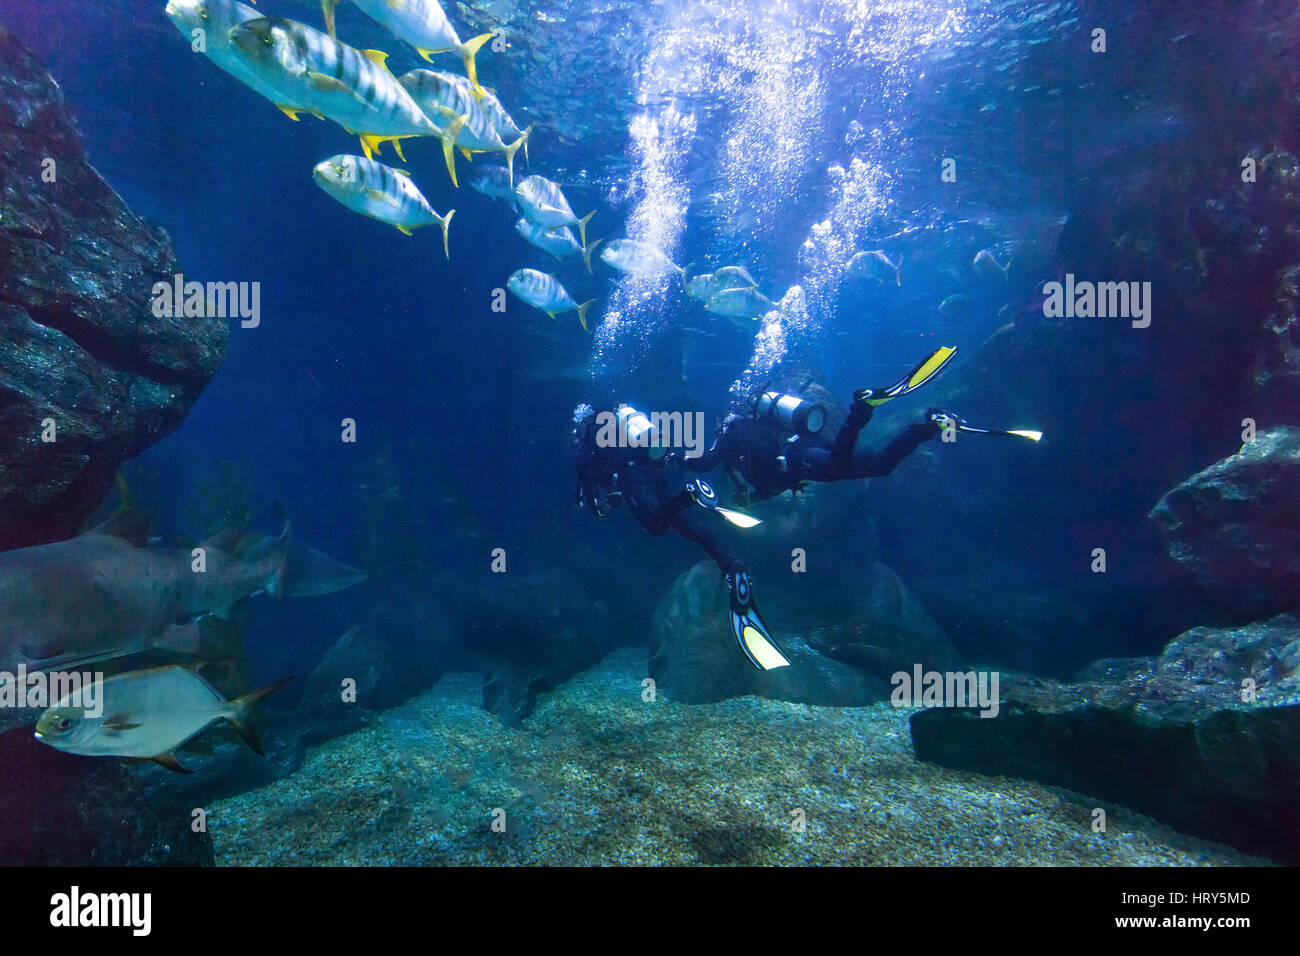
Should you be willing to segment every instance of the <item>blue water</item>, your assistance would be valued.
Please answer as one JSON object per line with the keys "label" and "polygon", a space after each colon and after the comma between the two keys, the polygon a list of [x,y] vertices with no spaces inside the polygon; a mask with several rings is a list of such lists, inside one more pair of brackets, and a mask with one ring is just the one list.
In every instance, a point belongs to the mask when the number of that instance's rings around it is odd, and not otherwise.
{"label": "blue water", "polygon": [[[652,541],[624,514],[602,523],[573,508],[570,418],[579,401],[704,411],[711,426],[785,361],[812,364],[842,403],[860,386],[886,384],[938,345],[958,346],[963,364],[1006,322],[1033,324],[1036,290],[1058,272],[1062,223],[1105,205],[1119,182],[1177,176],[1191,161],[1222,160],[1225,178],[1235,177],[1241,143],[1287,138],[1275,75],[1296,69],[1294,12],[1283,3],[1158,5],[1137,9],[1130,3],[869,2],[608,3],[595,13],[581,0],[476,3],[473,21],[451,14],[463,38],[505,22],[509,50],[479,54],[479,73],[521,124],[538,124],[516,174],[540,173],[560,182],[578,215],[595,208],[591,236],[645,240],[694,270],[744,264],[774,301],[798,285],[804,306],[776,345],[707,314],[675,285],[557,263],[516,235],[513,210],[467,187],[474,168],[496,159],[457,160],[462,187],[452,189],[436,142],[407,140],[405,167],[437,210],[455,209],[448,262],[435,227],[409,236],[343,209],[312,183],[311,167],[330,153],[358,151],[353,136],[311,116],[294,123],[190,49],[153,0],[87,3],[5,0],[0,17],[44,62],[65,92],[93,164],[136,212],[167,230],[188,279],[261,283],[262,326],[232,329],[228,358],[181,428],[127,467],[152,476],[165,534],[193,534],[184,513],[222,460],[250,476],[261,527],[272,527],[271,500],[285,503],[299,539],[343,561],[359,562],[368,507],[381,503],[380,533],[419,565],[411,575],[456,575],[473,587],[488,579],[492,548],[507,548],[513,568],[597,577],[606,560],[644,575],[646,599],[628,632],[642,638],[657,597],[700,553],[674,536]],[[1082,611],[1125,622],[1050,662],[1060,670],[1109,654],[1154,652],[1171,637],[1179,605],[1154,595],[1170,585],[1144,514],[1167,488],[1234,449],[1232,438],[1202,430],[1170,440],[1156,461],[1133,428],[1078,461],[1010,449],[1018,474],[1004,486],[966,486],[962,467],[1003,451],[963,450],[944,464],[967,499],[988,499],[998,522],[947,525],[942,514],[878,514],[875,551],[928,598],[979,564],[988,548],[1029,577],[1057,583],[1099,539],[1131,542],[1132,565],[1098,586]],[[255,606],[247,652],[262,676],[308,670],[386,583],[376,575],[363,588],[314,600]],[[576,300],[597,299],[589,335],[569,312],[554,321],[510,296],[504,315],[490,305],[515,268],[556,272]],[[347,3],[339,11],[340,34],[354,46],[388,49],[396,74],[427,64]],[[1110,493],[1076,501],[1034,500],[1039,488],[1069,489],[1071,472],[1108,467],[1106,453],[1125,464]],[[877,247],[902,260],[902,286],[845,281],[842,270],[854,252]],[[990,381],[959,411],[973,418],[1012,414],[1017,382]],[[1080,392],[1064,414],[998,424],[1043,428],[1059,450],[1093,403]],[[969,266],[982,247],[1017,263],[1007,287],[982,282]],[[266,0],[260,9],[320,26],[320,7],[309,0]],[[847,513],[823,531],[829,547],[846,548],[871,516]],[[869,432],[878,441],[925,410],[923,396]],[[1197,416],[1205,399],[1193,383],[1152,381],[1152,391],[1184,389]],[[1234,428],[1241,408],[1205,409],[1203,419]],[[393,466],[385,488],[371,473],[381,452]],[[1089,51],[1092,27],[1107,28],[1108,52]],[[356,419],[359,442],[340,442],[342,419]],[[967,309],[944,315],[937,304],[959,293]],[[998,649],[966,644],[970,657],[997,657]],[[956,182],[941,179],[943,159],[956,160]],[[889,481],[921,480],[911,462]],[[456,57],[438,57],[437,69],[459,69]],[[790,541],[762,545],[780,559]]]}

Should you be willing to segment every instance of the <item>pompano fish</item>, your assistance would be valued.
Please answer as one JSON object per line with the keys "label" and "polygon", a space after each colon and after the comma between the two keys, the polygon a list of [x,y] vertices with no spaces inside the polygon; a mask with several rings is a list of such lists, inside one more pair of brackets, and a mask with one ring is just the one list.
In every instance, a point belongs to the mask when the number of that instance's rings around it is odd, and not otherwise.
{"label": "pompano fish", "polygon": [[529,243],[561,260],[575,256],[581,256],[589,272],[592,271],[590,254],[603,240],[595,240],[588,248],[580,245],[569,228],[564,226],[552,228],[542,226],[526,218],[521,218],[515,224],[516,231]]}
{"label": "pompano fish", "polygon": [[347,208],[366,216],[388,223],[409,236],[413,229],[438,222],[442,228],[445,253],[449,259],[448,231],[454,208],[444,216],[437,213],[407,174],[376,161],[353,155],[339,154],[320,162],[313,170],[314,179],[320,188]]}
{"label": "pompano fish", "polygon": [[363,581],[367,575],[308,549],[290,546],[288,522],[278,538],[246,536],[226,531],[203,543],[203,571],[196,571],[194,551],[149,546],[148,516],[127,512],[90,531],[70,540],[0,553],[0,670],[11,672],[21,663],[30,671],[78,667],[88,663],[125,656],[155,647],[195,654],[202,638],[196,620],[207,616],[226,617],[235,603],[260,592],[276,598],[333,593]]}
{"label": "pompano fish", "polygon": [[685,285],[687,295],[697,299],[706,302],[716,294],[727,289],[748,287],[756,289],[756,283],[744,267],[734,266],[719,268],[713,273],[704,273],[690,279]]}
{"label": "pompano fish", "polygon": [[576,303],[570,295],[554,276],[531,269],[522,269],[513,273],[508,279],[507,286],[516,296],[554,318],[560,313],[576,309],[583,331],[589,331],[586,319],[586,311],[597,300],[593,299],[581,304]]}
{"label": "pompano fish", "polygon": [[778,306],[751,286],[724,290],[716,293],[711,297],[705,306],[706,311],[733,319],[753,320],[777,310]]}
{"label": "pompano fish", "polygon": [[[482,34],[462,43],[437,0],[351,0],[354,4],[367,15],[388,29],[399,39],[409,44],[427,61],[432,62],[431,54],[455,51],[461,56],[467,76],[475,90],[481,94],[482,89],[477,78],[475,56],[484,43],[492,38],[492,33]],[[328,33],[332,38],[336,36],[334,12],[340,0],[321,0]]]}
{"label": "pompano fish", "polygon": [[265,755],[249,719],[254,705],[284,685],[288,678],[231,701],[196,673],[176,664],[157,668],[122,673],[103,680],[98,716],[91,716],[74,695],[68,695],[46,710],[39,719],[34,734],[41,742],[68,753],[90,756],[112,756],[154,760],[176,772],[185,772],[172,752],[218,720],[227,720],[251,749]]}
{"label": "pompano fish", "polygon": [[674,273],[684,279],[685,269],[673,263],[671,259],[660,250],[648,244],[628,239],[617,239],[608,243],[601,253],[601,259],[608,265],[624,273],[646,277],[659,277]]}
{"label": "pompano fish", "polygon": [[285,93],[277,93],[246,60],[235,47],[228,32],[243,22],[262,18],[264,14],[236,0],[169,0],[165,8],[165,13],[188,42],[193,43],[196,36],[194,31],[202,31],[205,46],[204,55],[223,70],[256,92],[270,100],[293,119],[297,119],[296,113],[310,110]]}
{"label": "pompano fish", "polygon": [[401,85],[430,120],[439,125],[460,116],[464,121],[454,144],[468,157],[474,152],[503,152],[507,159],[507,171],[513,184],[513,155],[527,140],[530,131],[525,131],[511,144],[504,143],[481,104],[476,99],[471,84],[463,78],[452,74],[429,70],[414,70],[398,79]]}
{"label": "pompano fish", "polygon": [[595,210],[579,220],[574,214],[560,187],[553,182],[534,174],[522,181],[516,188],[516,195],[526,216],[535,222],[548,227],[578,225],[582,246],[587,246],[585,230]]}
{"label": "pompano fish", "polygon": [[484,165],[476,168],[470,183],[471,187],[477,191],[490,197],[506,201],[513,207],[518,207],[518,202],[513,185],[510,178],[510,171],[503,167],[495,165]]}
{"label": "pompano fish", "polygon": [[1006,281],[1008,277],[1007,266],[1000,265],[991,251],[987,249],[982,249],[975,255],[972,265],[975,272],[985,278]]}
{"label": "pompano fish", "polygon": [[359,51],[299,22],[276,18],[264,18],[242,22],[228,33],[247,63],[258,72],[263,81],[310,110],[333,121],[359,137],[366,157],[371,158],[384,140],[392,140],[401,156],[399,139],[416,136],[436,136],[442,139],[453,181],[455,176],[450,150],[459,128],[453,123],[442,129],[429,120],[384,65],[386,54],[380,51]]}
{"label": "pompano fish", "polygon": [[858,278],[869,278],[884,283],[892,282],[901,287],[901,257],[897,265],[891,261],[882,249],[856,253],[850,260],[846,268],[847,273]]}

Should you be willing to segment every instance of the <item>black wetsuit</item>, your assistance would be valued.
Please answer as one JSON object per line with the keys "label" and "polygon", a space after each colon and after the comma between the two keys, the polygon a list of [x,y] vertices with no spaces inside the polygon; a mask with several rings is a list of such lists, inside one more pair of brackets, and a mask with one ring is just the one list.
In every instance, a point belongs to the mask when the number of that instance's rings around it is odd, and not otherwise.
{"label": "black wetsuit", "polygon": [[725,525],[719,517],[697,506],[684,489],[674,495],[667,476],[665,463],[634,452],[629,456],[628,450],[598,448],[584,441],[574,455],[580,494],[587,493],[594,497],[612,491],[618,491],[644,530],[657,537],[671,529],[704,549],[724,573],[744,571],[744,562],[731,553],[721,538]]}
{"label": "black wetsuit", "polygon": [[940,427],[928,421],[906,427],[879,451],[856,448],[859,433],[872,418],[874,407],[864,402],[854,402],[845,422],[828,446],[820,436],[802,436],[787,442],[788,434],[761,420],[751,417],[735,418],[724,427],[711,449],[698,459],[683,459],[682,466],[695,471],[709,471],[724,464],[737,486],[748,486],[750,500],[759,501],[774,497],[788,490],[799,490],[808,481],[824,482],[885,476],[924,442],[940,434]]}

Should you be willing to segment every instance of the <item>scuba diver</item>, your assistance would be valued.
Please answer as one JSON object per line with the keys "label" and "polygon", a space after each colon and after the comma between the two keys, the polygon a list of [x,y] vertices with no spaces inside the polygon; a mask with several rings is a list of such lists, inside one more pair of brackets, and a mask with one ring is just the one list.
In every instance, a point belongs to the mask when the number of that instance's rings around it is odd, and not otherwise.
{"label": "scuba diver", "polygon": [[[741,501],[747,503],[769,499],[788,490],[795,494],[810,483],[886,476],[923,443],[948,430],[982,434],[1010,435],[1038,441],[1042,433],[1027,430],[1001,431],[974,427],[958,416],[940,409],[928,409],[925,420],[907,427],[879,451],[855,448],[861,431],[871,420],[876,407],[922,386],[942,371],[955,356],[956,348],[941,347],[894,384],[885,388],[867,388],[856,391],[846,421],[828,443],[822,435],[827,416],[825,406],[808,398],[759,388],[750,401],[750,415],[731,415],[723,425],[713,446],[698,459],[681,459],[682,467],[702,473],[724,465]],[[715,502],[703,500],[696,502],[713,511]]]}
{"label": "scuba diver", "polygon": [[[758,520],[718,506],[713,490],[702,478],[689,481],[674,495],[666,471],[664,449],[657,443],[653,425],[645,415],[623,404],[615,411],[596,412],[590,405],[580,404],[574,411],[574,463],[577,476],[576,505],[589,507],[596,517],[605,518],[625,502],[643,528],[657,538],[670,529],[703,548],[722,570],[728,585],[731,629],[741,648],[754,666],[766,671],[791,663],[775,644],[758,615],[753,596],[752,583],[743,561],[730,552],[721,539],[721,517],[741,527],[759,524]],[[627,441],[610,441],[608,429],[618,431]]]}

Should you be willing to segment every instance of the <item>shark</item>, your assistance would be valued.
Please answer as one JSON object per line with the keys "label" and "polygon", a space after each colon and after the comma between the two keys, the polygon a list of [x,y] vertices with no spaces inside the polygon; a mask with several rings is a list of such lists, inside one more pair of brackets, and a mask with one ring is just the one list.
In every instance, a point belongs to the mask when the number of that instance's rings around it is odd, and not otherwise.
{"label": "shark", "polygon": [[12,672],[21,665],[31,672],[69,669],[156,649],[191,655],[205,653],[199,622],[208,617],[227,619],[233,607],[250,596],[265,594],[278,601],[286,597],[328,594],[361,583],[367,574],[291,542],[289,520],[276,538],[229,528],[192,549],[162,547],[149,537],[150,523],[147,513],[126,509],[99,526],[68,540],[0,553],[0,671]]}

